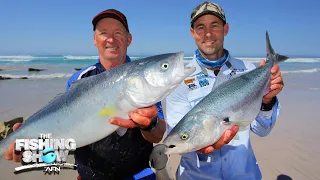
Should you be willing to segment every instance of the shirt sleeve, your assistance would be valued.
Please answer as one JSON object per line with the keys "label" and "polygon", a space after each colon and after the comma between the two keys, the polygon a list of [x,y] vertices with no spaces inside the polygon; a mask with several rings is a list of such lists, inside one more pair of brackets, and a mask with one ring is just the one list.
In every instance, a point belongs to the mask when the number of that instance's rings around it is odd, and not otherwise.
{"label": "shirt sleeve", "polygon": [[75,73],[68,79],[66,87],[66,91],[68,91],[71,86],[73,82],[77,81],[80,75],[81,71],[79,71]]}
{"label": "shirt sleeve", "polygon": [[168,126],[168,134],[184,116],[186,114],[191,110],[191,106],[188,100],[187,94],[188,89],[187,88],[184,84],[180,84],[171,94],[166,97],[165,102],[165,110],[166,118],[165,116]]}
{"label": "shirt sleeve", "polygon": [[258,115],[254,121],[250,124],[250,128],[252,132],[261,137],[267,136],[270,133],[274,126],[279,115],[280,111],[280,104],[277,97],[277,100],[275,104],[271,110],[269,111],[260,111]]}

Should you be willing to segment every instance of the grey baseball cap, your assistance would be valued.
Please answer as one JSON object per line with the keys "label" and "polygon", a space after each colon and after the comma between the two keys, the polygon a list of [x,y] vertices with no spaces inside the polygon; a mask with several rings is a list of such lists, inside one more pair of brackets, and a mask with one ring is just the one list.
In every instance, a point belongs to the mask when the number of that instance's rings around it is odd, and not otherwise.
{"label": "grey baseball cap", "polygon": [[215,3],[209,2],[205,2],[199,5],[195,8],[193,10],[191,14],[191,17],[190,22],[192,27],[193,25],[193,24],[197,19],[198,18],[203,15],[208,14],[212,14],[218,17],[223,21],[226,23],[226,19],[224,11],[221,7],[221,6]]}

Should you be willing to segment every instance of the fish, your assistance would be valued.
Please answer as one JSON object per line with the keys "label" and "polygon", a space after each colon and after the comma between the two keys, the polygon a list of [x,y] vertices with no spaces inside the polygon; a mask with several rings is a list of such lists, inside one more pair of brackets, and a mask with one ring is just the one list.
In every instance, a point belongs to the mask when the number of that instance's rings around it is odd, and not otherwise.
{"label": "fish", "polygon": [[267,53],[266,60],[266,64],[249,71],[235,75],[226,75],[222,72],[219,72],[217,76],[211,92],[205,97],[184,116],[171,131],[160,145],[166,147],[164,151],[166,155],[179,154],[196,151],[213,144],[217,142],[225,130],[230,128],[234,125],[239,125],[239,131],[243,131],[248,129],[251,123],[257,116],[260,111],[263,97],[269,91],[271,76],[271,68],[275,65],[288,59],[289,57],[278,54],[273,49],[269,38],[268,31],[266,31],[266,49]]}
{"label": "fish", "polygon": [[62,93],[27,119],[20,128],[13,132],[8,136],[0,141],[0,158],[3,156],[11,144],[17,139],[38,139],[41,134],[51,134],[52,139],[74,139],[77,149],[100,140],[106,137],[117,130],[122,128],[108,122],[111,117],[117,117],[129,119],[128,113],[138,108],[147,107],[153,105],[162,100],[176,88],[184,79],[195,71],[195,67],[185,67],[183,63],[184,52],[180,52],[156,55],[129,62],[125,64],[111,69],[99,74],[78,80],[72,84],[68,91]]}

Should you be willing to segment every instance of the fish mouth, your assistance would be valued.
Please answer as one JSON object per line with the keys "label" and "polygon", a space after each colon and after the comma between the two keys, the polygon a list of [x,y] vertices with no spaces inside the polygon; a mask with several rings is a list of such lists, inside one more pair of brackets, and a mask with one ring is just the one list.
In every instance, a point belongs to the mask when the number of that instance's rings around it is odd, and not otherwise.
{"label": "fish mouth", "polygon": [[189,76],[194,72],[195,72],[196,68],[192,66],[190,67],[185,66],[184,63],[184,53],[182,52],[178,52],[174,58],[176,59],[176,63],[175,64],[176,68],[175,69],[172,73],[172,77],[173,81],[172,83],[173,85],[178,84],[180,84],[182,80]]}
{"label": "fish mouth", "polygon": [[180,154],[184,153],[189,152],[189,148],[188,144],[184,143],[183,144],[179,144],[173,145],[175,144],[165,145],[166,149],[165,147],[165,151],[164,153],[168,155],[179,154]]}
{"label": "fish mouth", "polygon": [[182,82],[180,81],[186,78],[192,74],[194,71],[195,73],[196,68],[193,66],[189,67],[185,66],[183,68],[183,74],[179,74],[173,73],[173,79],[174,77],[173,85],[179,84]]}

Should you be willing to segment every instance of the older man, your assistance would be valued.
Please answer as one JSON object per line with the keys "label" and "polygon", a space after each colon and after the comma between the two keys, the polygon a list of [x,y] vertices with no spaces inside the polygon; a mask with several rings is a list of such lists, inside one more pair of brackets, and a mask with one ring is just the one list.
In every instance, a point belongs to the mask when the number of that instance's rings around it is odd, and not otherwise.
{"label": "older man", "polygon": [[[138,109],[136,111],[129,113],[130,120],[121,119],[117,117],[110,119],[110,123],[124,127],[107,137],[90,145],[75,150],[75,159],[79,175],[78,179],[102,180],[103,179],[120,179],[144,177],[150,175],[148,179],[154,179],[154,175],[149,168],[149,156],[153,148],[153,143],[158,143],[162,138],[166,128],[165,122],[160,111],[158,116],[158,110],[155,105],[150,107]],[[130,33],[128,23],[125,15],[114,9],[108,9],[96,15],[92,20],[94,35],[94,44],[97,48],[99,53],[99,58],[97,63],[84,68],[72,75],[67,84],[67,91],[72,83],[80,79],[99,74],[114,67],[130,62],[130,58],[127,54],[127,49],[130,45],[133,37]],[[21,160],[20,155],[14,155],[13,146],[9,148],[5,159],[17,161]]]}

